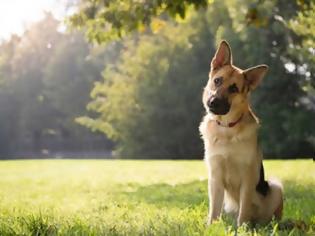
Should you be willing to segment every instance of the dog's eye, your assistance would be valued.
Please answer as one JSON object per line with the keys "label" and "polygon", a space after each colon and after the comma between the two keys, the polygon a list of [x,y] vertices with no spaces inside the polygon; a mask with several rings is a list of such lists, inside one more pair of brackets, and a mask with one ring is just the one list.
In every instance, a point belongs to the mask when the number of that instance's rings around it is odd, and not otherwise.
{"label": "dog's eye", "polygon": [[223,81],[223,77],[218,77],[214,79],[214,83],[216,87],[220,87],[218,86],[222,85]]}
{"label": "dog's eye", "polygon": [[231,85],[230,85],[228,89],[229,93],[237,93],[239,91],[237,86],[235,85],[237,84],[233,84]]}

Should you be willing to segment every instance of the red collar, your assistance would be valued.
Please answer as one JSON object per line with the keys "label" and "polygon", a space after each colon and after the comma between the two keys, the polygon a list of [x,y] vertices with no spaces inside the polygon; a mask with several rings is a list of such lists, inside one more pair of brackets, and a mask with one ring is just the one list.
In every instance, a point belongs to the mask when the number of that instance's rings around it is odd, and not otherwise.
{"label": "red collar", "polygon": [[238,118],[239,119],[234,122],[227,123],[229,124],[227,126],[223,125],[222,124],[220,121],[216,120],[216,122],[219,126],[228,127],[230,128],[233,127],[242,120],[243,116],[243,114]]}

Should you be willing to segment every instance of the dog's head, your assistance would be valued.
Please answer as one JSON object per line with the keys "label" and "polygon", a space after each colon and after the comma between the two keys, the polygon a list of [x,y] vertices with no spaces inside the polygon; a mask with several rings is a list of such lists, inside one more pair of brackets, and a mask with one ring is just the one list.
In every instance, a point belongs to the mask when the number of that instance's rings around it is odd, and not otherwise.
{"label": "dog's head", "polygon": [[255,66],[245,70],[242,70],[232,65],[232,54],[230,46],[226,41],[222,41],[219,46],[211,62],[211,68],[208,82],[204,90],[203,97],[203,103],[207,112],[220,116],[231,114],[237,114],[248,107],[248,93],[255,89],[261,81],[268,69],[268,66],[264,65]]}

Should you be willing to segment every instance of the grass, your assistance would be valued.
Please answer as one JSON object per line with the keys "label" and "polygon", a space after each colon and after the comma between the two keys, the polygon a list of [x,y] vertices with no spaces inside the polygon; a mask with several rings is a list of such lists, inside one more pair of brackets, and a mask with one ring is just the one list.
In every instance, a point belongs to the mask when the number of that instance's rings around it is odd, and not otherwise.
{"label": "grass", "polygon": [[236,230],[239,235],[315,235],[315,164],[312,160],[294,161],[265,161],[265,168],[267,176],[277,176],[283,181],[285,188],[285,199],[284,218],[280,223],[272,222],[267,225],[251,228],[246,226],[236,229],[232,220],[228,218],[223,219],[207,228],[205,224],[208,210],[206,170],[203,161],[115,161],[93,160],[33,160],[29,161],[0,161],[0,235],[235,235]]}

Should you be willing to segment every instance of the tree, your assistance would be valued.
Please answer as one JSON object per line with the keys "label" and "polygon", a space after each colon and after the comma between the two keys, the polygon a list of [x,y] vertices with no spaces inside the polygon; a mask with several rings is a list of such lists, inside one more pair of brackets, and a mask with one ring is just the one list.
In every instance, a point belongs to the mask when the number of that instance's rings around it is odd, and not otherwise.
{"label": "tree", "polygon": [[192,6],[196,8],[206,7],[210,0],[153,0],[146,0],[142,1],[128,0],[119,1],[113,0],[100,1],[90,0],[81,0],[77,6],[79,10],[76,14],[72,15],[69,20],[72,26],[80,28],[85,28],[88,37],[91,41],[95,41],[99,43],[107,42],[114,39],[117,39],[135,30],[144,31],[147,26],[160,24],[160,21],[157,19],[165,13],[175,18],[175,17],[184,18],[186,14],[186,10]]}
{"label": "tree", "polygon": [[[315,111],[304,105],[303,100],[309,97],[303,88],[303,82],[305,77],[305,73],[301,73],[297,70],[290,70],[288,66],[292,65],[297,68],[298,64],[291,52],[292,48],[297,47],[301,38],[288,28],[288,23],[298,15],[299,9],[298,3],[293,2],[280,1],[267,2],[268,1],[252,6],[256,11],[256,15],[247,27],[241,27],[248,24],[248,18],[240,19],[236,16],[232,19],[234,31],[221,31],[221,37],[230,37],[235,38],[238,43],[234,44],[232,38],[232,45],[237,48],[247,45],[244,49],[236,51],[241,52],[236,58],[243,58],[243,62],[250,65],[266,63],[271,67],[259,90],[254,93],[253,102],[257,112],[262,121],[261,138],[260,138],[267,156],[282,156],[286,157],[309,156],[314,152],[314,145],[310,141],[315,134],[312,119],[314,116]],[[236,6],[241,7],[236,0],[233,5],[231,1],[227,6],[231,12]]]}
{"label": "tree", "polygon": [[89,99],[89,94],[94,82],[100,78],[103,65],[112,55],[104,55],[104,49],[91,48],[85,40],[82,34],[77,33],[67,34],[58,31],[59,22],[51,14],[47,13],[45,18],[31,26],[21,37],[15,36],[0,45],[0,77],[1,81],[0,92],[0,119],[1,123],[0,132],[0,152],[3,156],[42,155],[53,155],[60,153],[79,151],[103,151],[111,148],[111,143],[102,135],[94,134],[75,123],[74,119],[85,112],[85,107]]}
{"label": "tree", "polygon": [[[299,71],[299,74],[301,74],[305,77],[302,85],[304,90],[312,94],[314,99],[315,91],[315,37],[315,3],[313,2],[308,5],[302,5],[301,7],[303,10],[299,12],[297,16],[289,21],[289,28],[293,30],[299,37],[299,40],[295,47],[290,52],[293,58],[295,59],[297,66],[295,69]],[[315,103],[313,99],[313,104]]]}
{"label": "tree", "polygon": [[[48,46],[57,42],[60,35],[55,33],[58,26],[58,21],[54,19],[52,15],[48,13],[44,21],[35,24],[32,28],[25,32],[24,36],[20,38],[13,37],[11,41],[2,46],[11,52],[6,54],[5,69],[1,70],[5,81],[2,88],[1,95],[5,97],[6,104],[3,104],[3,109],[8,109],[0,115],[7,117],[14,117],[14,119],[8,121],[10,129],[6,131],[4,136],[10,143],[9,147],[12,146],[12,150],[20,148],[26,144],[35,147],[40,147],[42,131],[52,121],[51,116],[51,111],[49,107],[48,101],[44,99],[42,92],[43,86],[42,80],[43,70],[52,52]],[[47,28],[56,30],[46,31]],[[6,122],[2,123],[5,127]]]}
{"label": "tree", "polygon": [[[87,107],[100,115],[79,118],[78,122],[94,130],[100,130],[118,143],[118,151],[122,156],[137,157],[201,157],[202,150],[198,142],[197,127],[202,115],[200,96],[202,88],[207,78],[210,58],[216,43],[224,38],[231,42],[237,65],[243,68],[267,62],[271,67],[268,76],[253,97],[254,107],[262,121],[261,140],[265,153],[270,157],[295,157],[299,155],[312,155],[315,145],[310,141],[315,136],[312,118],[315,112],[304,105],[302,100],[308,96],[301,85],[304,74],[288,70],[288,65],[294,62],[290,49],[300,37],[288,28],[287,22],[297,17],[298,7],[296,3],[289,3],[282,1],[265,1],[255,5],[250,5],[250,1],[215,1],[205,10],[190,10],[185,13],[190,16],[181,24],[163,16],[159,18],[163,25],[157,34],[149,30],[141,34],[136,34],[124,41],[124,49],[117,63],[104,71],[104,81],[96,85],[92,93],[93,102]],[[239,17],[235,8],[245,12],[244,17]]]}
{"label": "tree", "polygon": [[[202,148],[198,132],[196,128],[202,115],[202,107],[195,104],[200,104],[200,95],[202,86],[206,80],[206,76],[209,67],[208,58],[204,58],[202,65],[199,58],[205,56],[204,51],[209,51],[208,43],[196,44],[196,33],[205,29],[202,22],[194,22],[199,25],[196,31],[193,24],[180,26],[174,22],[166,27],[157,35],[149,34],[125,43],[126,50],[122,53],[120,62],[115,67],[104,70],[104,83],[98,83],[92,92],[93,100],[87,108],[100,113],[100,117],[93,119],[86,117],[78,119],[80,123],[97,130],[103,131],[109,137],[118,142],[118,150],[120,155],[127,157],[146,158],[151,157],[178,158],[189,158],[200,156],[202,152]],[[208,30],[203,32],[204,42],[211,38]]]}

